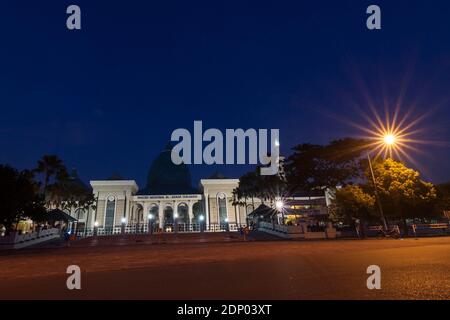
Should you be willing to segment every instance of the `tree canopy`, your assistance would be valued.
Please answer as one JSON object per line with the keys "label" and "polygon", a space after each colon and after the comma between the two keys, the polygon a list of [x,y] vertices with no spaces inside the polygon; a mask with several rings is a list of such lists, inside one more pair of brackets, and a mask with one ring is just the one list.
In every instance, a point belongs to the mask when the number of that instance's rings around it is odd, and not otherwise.
{"label": "tree canopy", "polygon": [[306,191],[317,189],[334,188],[339,185],[345,185],[361,175],[360,164],[360,158],[365,149],[368,141],[350,138],[343,138],[345,139],[334,140],[327,145],[301,144],[293,148],[294,153],[288,157],[286,168],[287,179],[290,191],[294,192],[299,190]]}
{"label": "tree canopy", "polygon": [[[374,161],[373,168],[376,187],[386,216],[404,220],[407,218],[430,216],[434,215],[434,207],[437,196],[436,189],[433,184],[422,180],[418,171],[407,167],[401,162],[389,158],[387,159],[378,159]],[[368,168],[365,172],[368,182],[371,178]]]}
{"label": "tree canopy", "polygon": [[35,218],[45,212],[44,203],[38,192],[39,186],[33,179],[33,173],[28,170],[19,171],[7,165],[0,165],[0,223],[9,231],[14,224],[18,223],[21,219],[28,218]]}
{"label": "tree canopy", "polygon": [[348,185],[335,191],[335,208],[333,218],[336,220],[342,220],[351,224],[356,220],[367,221],[372,220],[375,216],[375,197],[363,190],[362,186],[356,185]]}
{"label": "tree canopy", "polygon": [[22,219],[29,218],[35,221],[43,221],[47,209],[55,208],[64,209],[78,208],[85,209],[91,208],[95,209],[95,198],[91,190],[68,174],[65,166],[62,161],[56,156],[44,156],[38,163],[37,168],[33,170],[27,170],[19,171],[7,165],[0,165],[0,224],[4,226],[9,232],[13,225],[18,223]]}

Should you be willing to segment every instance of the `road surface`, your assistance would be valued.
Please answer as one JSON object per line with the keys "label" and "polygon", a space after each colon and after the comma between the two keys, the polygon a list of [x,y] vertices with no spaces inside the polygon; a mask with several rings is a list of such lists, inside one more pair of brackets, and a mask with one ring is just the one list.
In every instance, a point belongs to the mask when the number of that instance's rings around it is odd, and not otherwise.
{"label": "road surface", "polygon": [[[154,299],[450,299],[450,237],[397,240],[362,240],[312,241],[276,241],[189,243],[173,243],[149,244],[145,242],[125,242],[120,245],[102,245],[90,242],[68,248],[42,248],[0,254],[0,299]],[[66,268],[70,265],[78,265],[81,269],[81,290],[68,290],[66,286]],[[378,265],[381,269],[381,290],[368,290],[366,283],[368,276],[366,270],[369,265]]]}

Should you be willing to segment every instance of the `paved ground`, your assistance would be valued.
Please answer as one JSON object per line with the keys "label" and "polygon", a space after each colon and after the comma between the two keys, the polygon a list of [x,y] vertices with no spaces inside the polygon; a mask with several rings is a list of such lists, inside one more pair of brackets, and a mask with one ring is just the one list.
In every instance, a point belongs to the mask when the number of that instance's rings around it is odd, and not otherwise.
{"label": "paved ground", "polygon": [[[207,243],[185,243],[167,241],[153,244],[137,239],[118,241],[116,245],[110,245],[106,239],[96,243],[89,241],[80,242],[69,248],[41,248],[5,254],[0,252],[0,299],[19,298],[73,298],[196,299],[450,299],[450,238],[439,238],[396,240],[284,241],[243,242],[233,236],[228,242],[214,241]],[[66,267],[73,264],[80,265],[82,272],[82,291],[70,291],[66,289]],[[382,290],[368,290],[366,286],[366,268],[373,264],[381,266],[382,278]]]}

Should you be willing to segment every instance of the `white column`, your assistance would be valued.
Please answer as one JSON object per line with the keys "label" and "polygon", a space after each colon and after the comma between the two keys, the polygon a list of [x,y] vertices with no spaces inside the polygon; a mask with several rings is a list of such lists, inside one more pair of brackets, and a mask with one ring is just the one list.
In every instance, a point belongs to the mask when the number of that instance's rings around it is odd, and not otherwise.
{"label": "white column", "polygon": [[207,193],[204,195],[205,199],[205,216],[206,224],[209,225],[209,196]]}
{"label": "white column", "polygon": [[126,193],[126,202],[125,206],[126,216],[127,221],[130,222],[131,214],[131,210],[132,196],[130,192],[130,194]]}
{"label": "white column", "polygon": [[227,215],[226,218],[229,223],[233,222],[231,221],[233,220],[229,217],[234,215],[234,212],[230,212],[230,209],[231,203],[229,203],[229,198],[227,194],[225,193],[224,192],[225,197],[226,211]]}
{"label": "white column", "polygon": [[158,206],[159,222],[159,227],[162,228],[163,228],[164,222],[164,210],[162,201],[159,201]]}
{"label": "white column", "polygon": [[189,199],[188,206],[188,212],[189,220],[189,224],[192,224],[193,218],[193,202],[190,200]]}
{"label": "white column", "polygon": [[148,210],[148,203],[144,202],[143,205],[143,221],[141,221],[141,223],[143,222],[147,222]]}

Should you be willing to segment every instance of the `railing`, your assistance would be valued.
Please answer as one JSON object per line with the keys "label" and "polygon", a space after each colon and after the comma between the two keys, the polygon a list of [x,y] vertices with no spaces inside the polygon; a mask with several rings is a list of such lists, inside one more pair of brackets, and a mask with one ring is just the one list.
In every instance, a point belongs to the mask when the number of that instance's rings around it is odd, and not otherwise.
{"label": "railing", "polygon": [[298,226],[294,226],[284,225],[274,224],[266,222],[260,222],[259,224],[259,228],[271,230],[287,234],[298,234],[305,233],[304,227],[300,225]]}
{"label": "railing", "polygon": [[74,234],[78,237],[88,237],[96,235],[100,236],[126,234],[149,234],[151,230],[153,233],[188,233],[211,232],[235,232],[247,225],[243,224],[230,223],[216,224],[187,224],[183,223],[171,224],[165,224],[163,228],[161,228],[157,225],[153,225],[150,231],[148,222],[143,224],[125,225],[116,226],[108,228],[103,227],[99,227],[91,229],[88,228],[74,231]]}
{"label": "railing", "polygon": [[411,225],[411,228],[414,235],[445,235],[450,234],[450,224],[448,223],[437,223],[435,224],[415,224]]}
{"label": "railing", "polygon": [[309,227],[306,223],[301,223],[298,225],[281,225],[272,223],[264,222],[259,222],[258,230],[285,238],[296,239],[323,239],[336,238],[337,234],[336,230],[330,223],[321,231],[314,228]]}
{"label": "railing", "polygon": [[[413,224],[408,226],[408,236],[425,236],[442,235],[446,235],[450,234],[450,225],[447,223],[438,223],[434,224]],[[383,233],[383,226],[379,225],[375,225],[373,226],[369,226],[364,229],[364,235],[369,237],[373,236],[377,236]],[[398,225],[388,225],[388,232],[396,231],[404,236],[404,230]]]}
{"label": "railing", "polygon": [[44,229],[33,232],[26,233],[20,234],[16,232],[11,233],[9,236],[0,237],[0,245],[11,245],[25,243],[31,243],[35,242],[39,239],[39,242],[48,238],[53,238],[60,234],[60,229],[56,228],[49,229]]}

